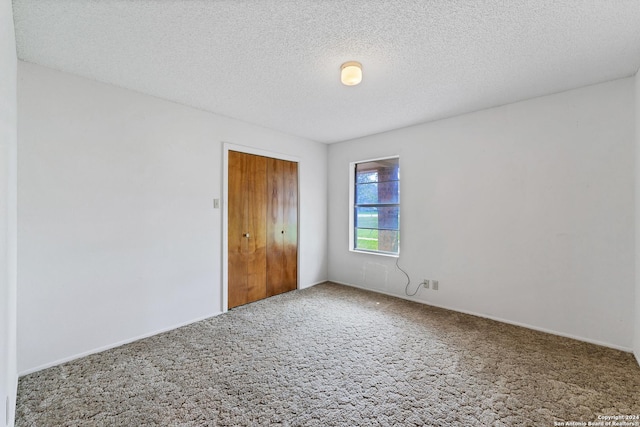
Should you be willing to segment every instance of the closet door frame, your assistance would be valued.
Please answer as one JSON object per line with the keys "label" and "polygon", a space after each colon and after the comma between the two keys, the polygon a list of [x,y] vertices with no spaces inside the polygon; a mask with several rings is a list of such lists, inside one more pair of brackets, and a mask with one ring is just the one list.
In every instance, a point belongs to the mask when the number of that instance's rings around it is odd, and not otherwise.
{"label": "closet door frame", "polygon": [[228,169],[229,151],[234,151],[261,156],[294,162],[298,164],[298,196],[297,201],[298,205],[297,238],[297,289],[300,289],[300,220],[301,222],[300,207],[302,204],[300,190],[300,177],[302,164],[299,157],[289,155],[253,147],[223,142],[223,150],[222,157],[223,161],[222,180],[222,199],[221,203],[222,215],[222,228],[221,232],[222,242],[222,246],[221,253],[222,257],[221,282],[222,286],[221,305],[221,312],[228,312],[228,213],[228,190]]}

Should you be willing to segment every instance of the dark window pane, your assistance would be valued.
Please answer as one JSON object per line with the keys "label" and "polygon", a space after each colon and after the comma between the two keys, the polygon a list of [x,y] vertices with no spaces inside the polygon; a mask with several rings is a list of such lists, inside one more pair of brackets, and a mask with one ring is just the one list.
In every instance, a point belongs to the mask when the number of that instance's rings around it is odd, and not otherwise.
{"label": "dark window pane", "polygon": [[356,172],[377,171],[383,169],[389,169],[398,168],[399,160],[398,158],[389,158],[387,159],[382,159],[365,162],[356,164]]}
{"label": "dark window pane", "polygon": [[356,227],[363,228],[378,228],[378,209],[374,207],[357,207],[356,210]]}
{"label": "dark window pane", "polygon": [[374,204],[378,203],[378,183],[370,183],[368,184],[358,184],[356,187],[356,204]]}
{"label": "dark window pane", "polygon": [[358,229],[356,229],[355,249],[396,253],[398,252],[399,242],[399,232],[395,230]]}
{"label": "dark window pane", "polygon": [[378,197],[379,203],[392,203],[396,204],[399,203],[399,181],[394,181],[390,182],[378,183]]}
{"label": "dark window pane", "polygon": [[356,172],[356,182],[359,183],[368,183],[377,182],[378,180],[378,176],[377,171],[364,171],[362,172]]}
{"label": "dark window pane", "polygon": [[399,206],[392,206],[390,207],[378,207],[378,229],[386,229],[399,230]]}
{"label": "dark window pane", "polygon": [[373,228],[398,230],[399,220],[399,206],[391,206],[389,207],[356,207],[355,212],[355,226],[359,228]]}
{"label": "dark window pane", "polygon": [[392,182],[361,184],[356,185],[356,204],[382,204],[386,203],[395,204],[399,203],[399,190],[398,192],[399,183],[397,180]]}
{"label": "dark window pane", "polygon": [[356,249],[373,250],[378,250],[378,229],[356,229]]}
{"label": "dark window pane", "polygon": [[386,252],[397,253],[399,245],[399,232],[395,230],[380,230],[378,237],[378,250]]}

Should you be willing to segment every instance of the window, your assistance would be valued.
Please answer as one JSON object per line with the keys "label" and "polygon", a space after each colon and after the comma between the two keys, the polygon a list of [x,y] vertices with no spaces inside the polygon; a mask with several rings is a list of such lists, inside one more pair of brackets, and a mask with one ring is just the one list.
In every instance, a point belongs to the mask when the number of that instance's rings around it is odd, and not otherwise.
{"label": "window", "polygon": [[352,234],[350,238],[350,250],[397,256],[399,252],[399,229],[400,203],[399,158],[395,157],[351,163],[351,170],[352,183],[351,188],[351,210],[350,219]]}

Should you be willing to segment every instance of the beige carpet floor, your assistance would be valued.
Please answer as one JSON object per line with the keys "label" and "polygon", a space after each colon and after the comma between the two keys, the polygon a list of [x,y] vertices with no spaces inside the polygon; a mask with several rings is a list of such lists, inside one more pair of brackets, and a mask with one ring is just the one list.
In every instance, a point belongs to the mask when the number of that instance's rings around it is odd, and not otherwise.
{"label": "beige carpet floor", "polygon": [[[226,314],[23,377],[19,382],[16,426],[445,426],[537,426],[586,425],[591,421],[640,423],[632,418],[640,414],[640,369],[631,354],[326,282],[310,289],[295,291],[232,310]],[[629,418],[608,419],[604,416]]]}

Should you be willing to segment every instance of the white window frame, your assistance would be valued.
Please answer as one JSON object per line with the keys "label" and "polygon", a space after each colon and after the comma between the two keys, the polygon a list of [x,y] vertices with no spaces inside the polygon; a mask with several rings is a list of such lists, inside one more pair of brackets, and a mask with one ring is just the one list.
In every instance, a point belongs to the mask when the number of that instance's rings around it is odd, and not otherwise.
{"label": "white window frame", "polygon": [[[400,155],[391,155],[387,156],[370,159],[354,161],[349,164],[349,251],[357,253],[367,254],[397,258],[400,256],[400,240],[398,243],[398,253],[381,252],[372,250],[357,249],[355,245],[356,244],[355,237],[355,173],[357,164],[390,159],[398,159],[398,165],[400,169]],[[400,221],[398,232],[400,233]],[[401,201],[399,201],[400,206]]]}

